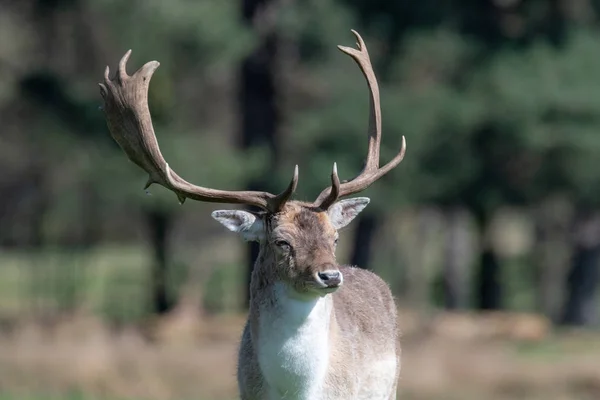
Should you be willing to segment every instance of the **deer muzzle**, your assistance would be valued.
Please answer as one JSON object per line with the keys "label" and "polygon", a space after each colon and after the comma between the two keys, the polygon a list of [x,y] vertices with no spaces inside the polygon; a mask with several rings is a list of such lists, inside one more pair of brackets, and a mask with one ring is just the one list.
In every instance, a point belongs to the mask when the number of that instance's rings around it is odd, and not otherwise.
{"label": "deer muzzle", "polygon": [[341,286],[343,282],[343,275],[339,269],[333,264],[323,265],[315,275],[315,280],[320,287],[320,289],[330,292],[337,290]]}

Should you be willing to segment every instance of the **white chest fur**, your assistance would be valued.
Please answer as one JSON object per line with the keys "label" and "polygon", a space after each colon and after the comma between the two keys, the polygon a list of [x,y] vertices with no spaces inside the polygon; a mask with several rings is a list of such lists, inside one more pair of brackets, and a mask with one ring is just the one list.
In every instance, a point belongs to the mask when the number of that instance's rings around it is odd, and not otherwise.
{"label": "white chest fur", "polygon": [[282,284],[277,284],[272,289],[276,299],[273,306],[266,306],[260,310],[259,333],[257,340],[258,359],[261,371],[271,390],[273,399],[308,400],[319,400],[329,360],[329,329],[332,304],[331,296],[313,299],[300,299],[291,295],[289,289]]}

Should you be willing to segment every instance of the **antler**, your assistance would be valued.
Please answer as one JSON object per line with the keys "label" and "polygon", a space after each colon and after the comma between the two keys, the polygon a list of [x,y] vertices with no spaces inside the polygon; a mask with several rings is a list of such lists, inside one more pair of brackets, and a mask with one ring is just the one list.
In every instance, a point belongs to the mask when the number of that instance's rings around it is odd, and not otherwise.
{"label": "antler", "polygon": [[145,189],[155,182],[176,193],[181,205],[186,198],[207,202],[253,205],[271,212],[278,212],[295,191],[298,180],[298,167],[295,168],[293,177],[287,189],[278,195],[256,191],[226,191],[196,186],[184,180],[171,169],[161,154],[154,131],[148,105],[148,91],[151,78],[160,64],[156,61],[151,61],[142,66],[137,72],[130,76],[126,73],[126,65],[131,53],[130,49],[120,61],[115,78],[109,78],[109,66],[105,68],[104,83],[99,84],[104,102],[104,112],[111,135],[126,154],[128,158],[149,174]]}
{"label": "antler", "polygon": [[370,111],[368,133],[369,138],[367,160],[361,173],[350,181],[340,184],[335,164],[331,175],[332,185],[322,191],[313,204],[322,209],[328,209],[338,198],[360,192],[394,168],[402,161],[406,150],[406,139],[402,136],[402,146],[399,153],[388,163],[380,168],[379,162],[381,135],[381,116],[379,88],[365,43],[361,37],[356,31],[352,30],[357,39],[357,49],[343,46],[337,46],[341,51],[352,57],[359,66],[365,77],[370,91]]}

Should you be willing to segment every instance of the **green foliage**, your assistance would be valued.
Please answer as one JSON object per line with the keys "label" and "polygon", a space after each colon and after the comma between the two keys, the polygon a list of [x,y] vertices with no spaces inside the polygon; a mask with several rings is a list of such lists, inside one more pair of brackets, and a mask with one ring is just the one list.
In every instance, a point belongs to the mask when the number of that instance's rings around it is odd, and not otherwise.
{"label": "green foliage", "polygon": [[203,303],[205,310],[211,313],[226,313],[238,311],[240,304],[243,304],[244,300],[239,289],[247,283],[243,281],[244,274],[240,265],[218,265],[212,270],[212,274],[208,278],[204,284],[204,293]]}
{"label": "green foliage", "polygon": [[238,23],[238,5],[233,2],[216,2],[208,0],[195,1],[177,0],[167,3],[157,0],[138,2],[122,2],[114,0],[89,1],[92,7],[107,18],[124,50],[126,46],[138,48],[141,53],[153,57],[162,56],[169,60],[176,59],[179,63],[173,63],[171,68],[175,74],[181,62],[190,63],[205,69],[217,70],[223,68],[227,68],[250,48],[253,42],[251,34]]}
{"label": "green foliage", "polygon": [[528,178],[526,190],[531,191],[535,199],[545,195],[550,191],[569,190],[573,198],[596,203],[599,186],[597,176],[592,171],[600,152],[600,143],[597,139],[597,133],[600,127],[600,79],[596,72],[600,66],[594,54],[600,50],[597,43],[594,29],[575,30],[562,47],[558,49],[540,41],[526,50],[508,50],[497,54],[493,60],[474,77],[469,93],[486,104],[485,118],[511,128],[510,139],[517,141],[513,151],[528,153],[536,165],[529,166],[535,170]]}
{"label": "green foliage", "polygon": [[[350,45],[354,40],[348,29],[359,27],[356,22],[374,18],[380,28],[360,29],[367,43],[380,82],[384,125],[382,163],[397,153],[401,135],[407,136],[408,150],[404,164],[365,193],[374,199],[373,208],[385,207],[391,198],[397,205],[425,201],[457,202],[483,179],[489,181],[487,204],[493,205],[512,200],[532,201],[552,190],[571,190],[574,196],[593,201],[598,186],[591,165],[598,152],[596,110],[599,106],[595,28],[583,24],[573,25],[559,47],[550,43],[542,33],[528,35],[527,46],[485,46],[486,36],[465,35],[460,28],[469,18],[453,6],[445,7],[446,17],[423,6],[412,8],[389,6],[388,18],[400,20],[403,12],[412,20],[399,42],[394,32],[380,17],[383,5],[369,7],[361,2],[312,1],[292,2],[277,11],[274,19],[282,38],[283,94],[284,133],[283,146],[287,156],[273,178],[284,185],[294,164],[299,162],[302,179],[298,197],[311,198],[327,184],[332,162],[336,160],[342,178],[352,177],[360,170],[366,147],[365,129],[368,116],[367,88],[357,67],[334,47],[338,44]],[[205,0],[191,3],[183,0],[167,3],[156,1],[123,3],[112,0],[87,2],[91,10],[106,26],[113,70],[119,55],[127,48],[134,48],[130,72],[147,60],[158,59],[162,64],[155,76],[150,91],[150,104],[162,150],[175,169],[188,179],[211,187],[225,182],[230,189],[265,171],[266,149],[242,156],[233,149],[225,132],[235,129],[221,103],[219,92],[231,94],[239,62],[257,44],[257,36],[242,25],[237,3]],[[55,134],[46,140],[49,146],[72,151],[68,174],[60,166],[55,173],[65,178],[65,189],[76,187],[83,181],[92,181],[105,205],[121,208],[123,200],[155,207],[176,207],[173,196],[152,188],[153,199],[139,194],[144,175],[125,161],[122,153],[113,147],[83,148],[85,157],[78,157],[83,146],[74,146],[62,133],[62,122],[53,120]],[[484,151],[476,145],[485,127],[491,127],[506,143]],[[78,200],[66,196],[58,207],[57,220],[69,215]],[[511,166],[525,157],[532,163],[516,180]],[[518,9],[519,16],[530,18],[531,8]],[[446,23],[454,13],[457,23]],[[532,29],[539,29],[530,19]]]}
{"label": "green foliage", "polygon": [[[102,78],[103,65],[109,64],[113,73],[122,54],[132,47],[129,74],[151,59],[162,62],[150,86],[149,103],[162,153],[179,175],[199,185],[238,190],[261,175],[276,187],[287,185],[294,163],[300,166],[298,198],[311,200],[328,184],[332,163],[337,162],[341,179],[350,179],[360,171],[367,148],[368,90],[358,67],[335,46],[355,44],[350,29],[359,30],[367,44],[380,85],[383,120],[382,164],[397,154],[403,134],[409,146],[403,164],[363,193],[373,199],[367,213],[430,204],[464,206],[479,214],[490,213],[506,203],[531,205],[560,191],[575,204],[599,205],[600,187],[596,164],[600,154],[600,66],[597,18],[592,12],[582,17],[575,9],[556,10],[552,2],[536,1],[491,6],[482,2],[416,2],[312,0],[281,3],[259,19],[254,30],[242,22],[240,2],[207,0],[139,1],[96,0],[77,2],[25,2],[23,9],[9,4],[0,6],[0,116],[4,121],[0,144],[0,165],[6,172],[0,184],[6,191],[6,220],[13,236],[24,236],[38,222],[41,241],[54,245],[111,240],[138,241],[139,208],[157,208],[188,217],[197,207],[179,207],[173,194],[155,184],[147,197],[142,190],[146,174],[130,162],[109,136],[100,107],[101,101],[96,85]],[[115,263],[115,272],[101,278],[79,265],[89,260],[61,255],[36,269],[54,277],[51,286],[37,275],[33,288],[66,310],[79,303],[86,284],[96,293],[106,285],[116,292],[105,302],[93,300],[94,307],[117,320],[136,318],[148,310],[148,260]],[[277,135],[280,165],[269,171],[271,155],[266,147],[240,154],[235,142],[240,124],[238,100],[240,62],[259,45],[263,31],[272,21],[279,38],[274,72],[281,123]],[[218,298],[239,270],[223,267],[211,277],[206,302],[215,309],[229,308],[234,300]],[[170,291],[174,296],[185,275],[185,265],[174,264]],[[518,268],[509,266],[510,282],[518,282]],[[33,12],[41,3],[46,14]],[[29,183],[38,173],[40,184]],[[120,306],[137,302],[135,309]]]}

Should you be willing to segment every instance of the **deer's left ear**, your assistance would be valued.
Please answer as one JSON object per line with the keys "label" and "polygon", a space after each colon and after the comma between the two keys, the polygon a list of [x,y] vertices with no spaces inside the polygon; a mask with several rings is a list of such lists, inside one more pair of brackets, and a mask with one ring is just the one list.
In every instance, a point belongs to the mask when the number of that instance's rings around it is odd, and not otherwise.
{"label": "deer's left ear", "polygon": [[369,203],[370,199],[366,197],[358,197],[354,198],[346,199],[334,203],[327,211],[330,220],[335,229],[340,229],[348,225]]}

